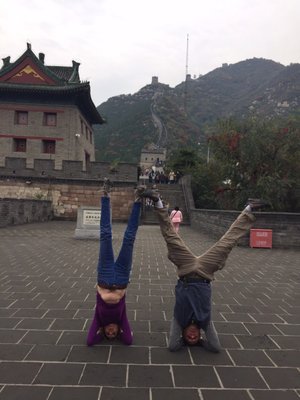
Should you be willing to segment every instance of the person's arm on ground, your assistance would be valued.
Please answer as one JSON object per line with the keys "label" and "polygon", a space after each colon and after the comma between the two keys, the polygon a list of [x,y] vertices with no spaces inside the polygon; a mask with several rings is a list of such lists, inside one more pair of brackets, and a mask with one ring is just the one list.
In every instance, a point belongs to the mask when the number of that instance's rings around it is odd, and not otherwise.
{"label": "person's arm on ground", "polygon": [[125,308],[122,317],[122,319],[120,325],[120,333],[119,337],[123,344],[127,345],[131,345],[133,340],[131,328],[129,324],[128,318],[127,317],[126,310]]}
{"label": "person's arm on ground", "polygon": [[216,330],[212,321],[209,321],[208,325],[207,326],[204,330],[206,338],[206,340],[203,340],[203,347],[209,351],[217,353],[221,351],[221,345]]}
{"label": "person's arm on ground", "polygon": [[169,339],[168,349],[173,352],[178,351],[182,346],[183,348],[184,342],[182,336],[182,329],[174,316],[171,321]]}
{"label": "person's arm on ground", "polygon": [[103,330],[101,326],[100,327],[101,324],[98,316],[97,309],[95,309],[94,318],[90,327],[88,334],[87,340],[87,344],[88,346],[92,346],[95,344],[100,343],[103,338]]}

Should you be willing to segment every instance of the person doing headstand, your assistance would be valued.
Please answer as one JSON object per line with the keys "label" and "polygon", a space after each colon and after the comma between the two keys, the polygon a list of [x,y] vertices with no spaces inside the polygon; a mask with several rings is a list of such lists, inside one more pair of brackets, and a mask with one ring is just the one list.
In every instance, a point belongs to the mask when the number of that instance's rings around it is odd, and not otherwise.
{"label": "person doing headstand", "polygon": [[[155,205],[155,209],[159,220],[160,228],[168,249],[168,258],[177,268],[178,280],[175,289],[175,304],[170,329],[169,343],[168,347],[170,351],[177,351],[184,345],[196,345],[201,343],[208,351],[218,352],[222,349],[211,316],[211,282],[214,278],[214,273],[223,268],[229,254],[239,239],[247,233],[256,219],[252,212],[268,205],[260,199],[249,199],[246,207],[222,237],[210,248],[200,256],[195,256],[176,232],[167,211],[164,207],[157,190],[146,189],[143,193],[143,197],[151,198]],[[202,339],[201,330],[205,332],[205,340]]]}
{"label": "person doing headstand", "polygon": [[115,262],[112,241],[112,231],[110,209],[110,199],[109,194],[111,183],[107,178],[104,183],[101,201],[100,236],[100,247],[98,264],[97,269],[97,282],[96,305],[93,319],[88,334],[87,341],[87,345],[91,346],[100,342],[103,338],[112,339],[119,338],[123,344],[131,345],[132,341],[132,334],[126,311],[126,289],[129,281],[132,263],[133,250],[136,234],[138,229],[141,206],[141,200],[139,196],[139,191],[145,190],[137,188],[135,202],[134,202],[119,254]]}

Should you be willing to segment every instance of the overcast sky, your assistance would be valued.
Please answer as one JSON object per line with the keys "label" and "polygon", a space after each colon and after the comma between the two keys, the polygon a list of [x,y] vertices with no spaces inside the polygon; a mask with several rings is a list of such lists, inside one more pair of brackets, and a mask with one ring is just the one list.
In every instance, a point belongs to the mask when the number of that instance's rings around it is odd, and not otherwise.
{"label": "overcast sky", "polygon": [[91,82],[92,98],[97,106],[111,97],[123,94],[133,94],[151,81],[152,76],[158,76],[160,82],[174,87],[185,79],[186,65],[187,35],[189,35],[188,58],[188,71],[192,76],[207,73],[218,67],[223,63],[234,63],[254,57],[263,57],[286,65],[300,62],[300,0],[137,0],[0,0],[0,58],[11,56],[11,61],[15,61],[26,49],[26,42],[31,43],[33,52],[37,55],[41,52],[45,53],[45,64],[70,66],[73,60],[80,62],[80,80],[87,80]]}

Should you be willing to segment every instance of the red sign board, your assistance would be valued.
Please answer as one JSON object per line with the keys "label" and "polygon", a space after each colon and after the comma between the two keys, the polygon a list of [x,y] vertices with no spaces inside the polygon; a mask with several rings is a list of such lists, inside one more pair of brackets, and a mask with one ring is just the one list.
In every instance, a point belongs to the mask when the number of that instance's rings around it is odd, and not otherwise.
{"label": "red sign board", "polygon": [[250,247],[253,248],[272,248],[272,230],[270,229],[251,229],[250,232]]}

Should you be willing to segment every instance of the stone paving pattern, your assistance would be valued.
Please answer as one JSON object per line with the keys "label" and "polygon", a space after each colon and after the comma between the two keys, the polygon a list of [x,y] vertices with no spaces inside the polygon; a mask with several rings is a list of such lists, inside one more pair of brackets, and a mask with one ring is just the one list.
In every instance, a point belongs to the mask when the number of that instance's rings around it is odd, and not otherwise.
{"label": "stone paving pattern", "polygon": [[[166,257],[166,248],[157,225],[140,226],[136,241],[132,276],[127,295],[127,308],[134,334],[134,344],[129,348],[118,342],[106,342],[88,349],[85,342],[95,303],[96,264],[98,255],[98,242],[94,240],[74,240],[75,223],[54,221],[0,229],[0,400],[121,400],[178,400],[184,398],[188,400],[300,400],[300,285],[299,252],[290,250],[235,248],[231,254],[225,268],[217,274],[213,286],[213,317],[224,350],[219,354],[209,353],[201,347],[183,349],[176,353],[169,352],[166,347],[174,300],[175,268]],[[213,240],[183,225],[180,233],[195,254],[199,254],[213,244]],[[118,251],[126,224],[114,224],[114,247]]]}

